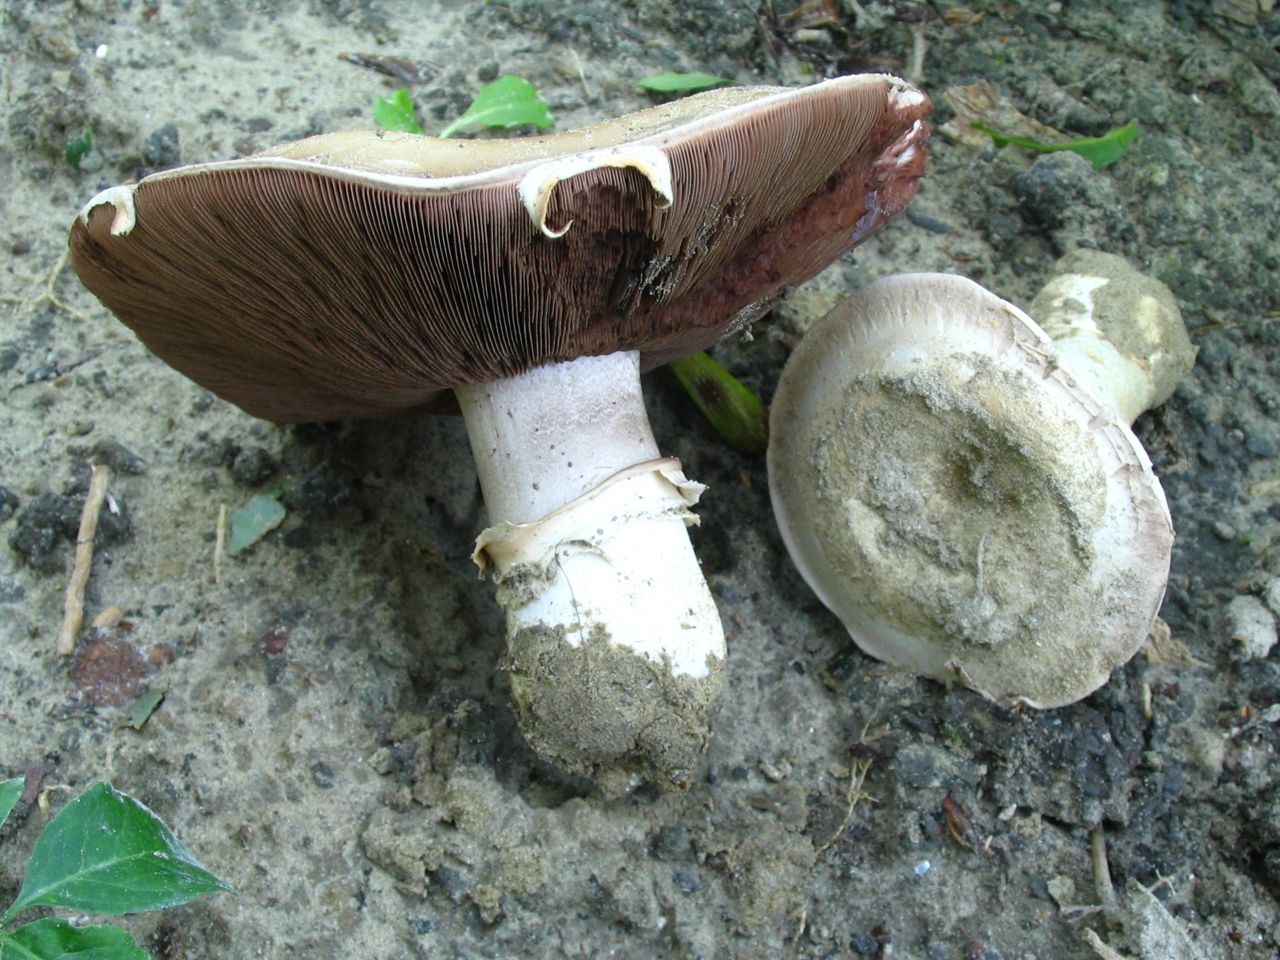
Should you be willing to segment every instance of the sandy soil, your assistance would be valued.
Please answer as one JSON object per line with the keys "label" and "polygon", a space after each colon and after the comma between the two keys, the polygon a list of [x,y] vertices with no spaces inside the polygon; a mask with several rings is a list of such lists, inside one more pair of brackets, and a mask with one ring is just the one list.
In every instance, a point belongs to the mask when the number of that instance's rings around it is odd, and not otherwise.
{"label": "sandy soil", "polygon": [[[9,0],[3,12],[0,327],[0,776],[25,774],[53,805],[100,778],[148,802],[237,893],[127,922],[156,958],[667,957],[899,957],[943,960],[1274,957],[1280,952],[1279,652],[1250,656],[1227,604],[1280,605],[1280,319],[1279,18],[1247,3],[815,3],[788,20],[793,3],[645,0],[572,4],[323,0],[296,3]],[[1173,287],[1200,353],[1196,370],[1169,402],[1136,425],[1165,483],[1178,534],[1164,617],[1173,641],[1145,651],[1085,702],[1052,712],[1011,714],[965,691],[907,677],[860,654],[791,568],[770,516],[763,460],[728,450],[661,370],[645,380],[658,442],[709,487],[695,540],[730,636],[728,686],[702,780],[681,797],[645,789],[613,802],[538,762],[515,731],[500,671],[502,625],[467,556],[483,516],[460,422],[428,417],[285,429],[254,421],[158,363],[58,264],[73,214],[99,189],[169,165],[231,157],[319,131],[367,125],[372,101],[398,82],[339,58],[349,52],[403,58],[422,68],[411,89],[429,128],[459,114],[482,82],[507,72],[535,81],[563,129],[649,104],[634,82],[656,69],[709,70],[743,81],[796,84],[830,73],[872,69],[915,74],[949,120],[943,90],[985,79],[1020,112],[1073,136],[1095,135],[1135,118],[1144,132],[1128,156],[1101,173],[1070,153],[1035,158],[935,136],[931,174],[908,214],[717,354],[768,399],[791,344],[828,305],[871,277],[913,268],[960,272],[1025,306],[1056,256],[1083,244],[1123,255]],[[74,660],[53,653],[91,456],[111,464],[111,507],[100,531],[86,612],[119,606],[120,624],[82,637]],[[217,513],[274,484],[285,489],[286,522],[249,552],[214,566]],[[0,900],[16,891],[25,857],[48,815],[26,801],[0,836]],[[1103,840],[1117,901],[1096,912],[1090,837]],[[129,705],[148,688],[167,695],[141,731],[124,723]],[[63,152],[88,126],[95,148],[74,168]]]}

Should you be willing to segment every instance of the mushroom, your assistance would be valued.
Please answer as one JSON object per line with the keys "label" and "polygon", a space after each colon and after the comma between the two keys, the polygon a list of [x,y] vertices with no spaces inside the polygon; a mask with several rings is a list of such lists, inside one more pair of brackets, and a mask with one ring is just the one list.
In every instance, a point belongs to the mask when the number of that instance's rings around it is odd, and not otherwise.
{"label": "mushroom", "polygon": [[1102,685],[1140,646],[1157,614],[1167,581],[1174,530],[1162,489],[1130,424],[1136,414],[1165,399],[1195,358],[1171,294],[1115,257],[1083,252],[1067,257],[1032,307],[1061,338],[1056,343],[1026,314],[963,277],[937,274],[901,275],[874,282],[838,306],[810,330],[786,364],[772,405],[768,473],[776,519],[791,557],[809,584],[866,653],[927,677],[959,681],[1001,704],[1052,708],[1078,700]]}
{"label": "mushroom", "polygon": [[704,749],[726,658],[723,629],[686,532],[702,486],[685,478],[678,460],[661,457],[644,411],[640,372],[710,345],[762,315],[786,288],[813,275],[900,210],[912,196],[925,163],[927,97],[901,80],[871,75],[844,77],[800,89],[745,87],[714,91],[572,132],[514,140],[455,141],[377,131],[324,134],[241,159],[179,168],[102,192],[86,205],[71,230],[72,263],[81,279],[163,361],[254,415],[283,423],[460,407],[468,431],[490,524],[477,540],[475,562],[493,575],[507,619],[509,673],[516,715],[527,740],[541,756],[618,794],[646,776],[667,789],[687,786]]}

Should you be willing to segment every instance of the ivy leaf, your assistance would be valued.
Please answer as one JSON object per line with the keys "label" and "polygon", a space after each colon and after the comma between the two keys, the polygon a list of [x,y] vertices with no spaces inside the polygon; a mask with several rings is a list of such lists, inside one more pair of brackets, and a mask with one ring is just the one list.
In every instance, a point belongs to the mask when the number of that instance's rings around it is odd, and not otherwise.
{"label": "ivy leaf", "polygon": [[159,909],[186,903],[205,893],[230,891],[231,887],[208,872],[153,812],[138,801],[113,789],[108,783],[98,783],[71,801],[42,831],[31,854],[18,898],[0,918],[2,926],[30,907],[42,905],[96,913],[121,914]]}
{"label": "ivy leaf", "polygon": [[406,88],[398,89],[388,97],[378,97],[375,101],[373,112],[374,122],[381,128],[388,131],[413,133],[421,135],[425,132],[415,119],[415,108]]}
{"label": "ivy leaf", "polygon": [[1079,138],[1056,144],[1048,144],[1029,137],[1002,134],[984,123],[971,120],[971,127],[989,135],[997,149],[1012,145],[1040,153],[1067,151],[1075,152],[1090,161],[1095,170],[1100,170],[1119,159],[1139,135],[1139,129],[1135,120],[1097,137]]}
{"label": "ivy leaf", "polygon": [[531,124],[541,130],[549,129],[555,123],[547,104],[539,97],[535,86],[525,79],[515,76],[503,76],[481,88],[466,111],[442,130],[438,136],[446,138],[457,132],[482,127],[507,129]]}
{"label": "ivy leaf", "polygon": [[733,80],[701,72],[678,72],[664,71],[647,76],[638,81],[637,85],[644,90],[657,93],[691,93],[734,84]]}
{"label": "ivy leaf", "polygon": [[62,918],[47,918],[27,924],[10,933],[0,933],[0,960],[151,960],[150,955],[137,945],[129,933],[117,927],[104,925],[75,927]]}
{"label": "ivy leaf", "polygon": [[747,453],[763,453],[768,446],[768,424],[765,409],[759,398],[709,355],[704,352],[677,359],[670,366],[678,380],[716,431],[734,448]]}
{"label": "ivy leaf", "polygon": [[0,827],[4,824],[20,798],[24,786],[25,776],[0,782]]}
{"label": "ivy leaf", "polygon": [[286,509],[278,502],[283,492],[280,488],[273,488],[251,498],[246,505],[231,512],[229,519],[230,534],[227,545],[227,554],[234,556],[249,548],[282,523],[286,515]]}

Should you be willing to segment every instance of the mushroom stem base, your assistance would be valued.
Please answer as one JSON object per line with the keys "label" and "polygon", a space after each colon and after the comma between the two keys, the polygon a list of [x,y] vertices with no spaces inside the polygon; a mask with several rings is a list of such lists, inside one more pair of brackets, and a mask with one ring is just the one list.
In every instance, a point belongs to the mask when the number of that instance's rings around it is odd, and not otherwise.
{"label": "mushroom stem base", "polygon": [[607,794],[620,794],[645,777],[670,790],[687,787],[706,746],[710,716],[722,684],[724,641],[718,614],[699,570],[685,528],[701,487],[684,479],[674,458],[634,465],[534,524],[498,524],[479,535],[475,557],[482,569],[492,565],[500,604],[507,613],[508,655],[505,664],[511,677],[514,707],[524,735],[539,754],[571,772],[592,776]]}
{"label": "mushroom stem base", "polygon": [[[482,571],[490,571],[498,585],[497,597],[507,616],[508,658],[515,712],[527,741],[542,757],[572,772],[593,777],[606,794],[622,794],[644,777],[669,790],[688,787],[706,746],[711,714],[722,686],[725,643],[719,616],[689,541],[686,525],[698,522],[690,509],[704,489],[685,478],[676,459],[657,457],[640,396],[637,358],[631,353],[539,370],[465,395],[459,391],[493,524],[479,536],[474,557]],[[531,440],[531,429],[512,430],[526,415],[547,426],[544,445]],[[554,438],[548,426],[556,421],[577,427],[571,438]],[[574,380],[571,373],[596,373],[595,386]],[[493,442],[501,433],[511,433],[511,445]],[[556,404],[576,406],[556,414]],[[497,477],[499,463],[509,474]]]}

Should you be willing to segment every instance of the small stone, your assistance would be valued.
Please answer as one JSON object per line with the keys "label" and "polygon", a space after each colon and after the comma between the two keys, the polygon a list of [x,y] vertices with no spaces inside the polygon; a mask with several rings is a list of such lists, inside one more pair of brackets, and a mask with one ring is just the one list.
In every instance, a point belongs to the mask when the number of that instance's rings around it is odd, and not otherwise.
{"label": "small stone", "polygon": [[25,597],[25,588],[14,578],[0,576],[0,604],[15,603],[22,601]]}
{"label": "small stone", "polygon": [[1074,881],[1069,877],[1064,875],[1057,875],[1047,881],[1046,886],[1051,897],[1061,908],[1077,903]]}
{"label": "small stone", "polygon": [[770,781],[776,783],[783,781],[791,774],[791,764],[785,758],[776,764],[766,759],[762,759],[758,765],[760,772]]}
{"label": "small stone", "polygon": [[9,539],[9,545],[28,566],[42,573],[57,574],[62,572],[68,555],[62,547],[64,539],[74,538],[78,525],[78,510],[72,500],[49,493],[41,494],[19,513],[14,530]]}
{"label": "small stone", "polygon": [[14,515],[20,503],[19,497],[6,487],[0,485],[0,523]]}
{"label": "small stone", "polygon": [[274,457],[264,448],[255,446],[242,449],[236,453],[230,467],[232,478],[239,484],[246,487],[257,487],[264,483],[276,473],[278,464]]}
{"label": "small stone", "polygon": [[[1263,592],[1263,598],[1267,606],[1274,615],[1280,618],[1280,577],[1276,577],[1269,581]],[[0,519],[3,519],[3,511],[0,507]],[[0,502],[2,502],[2,494],[0,494]]]}
{"label": "small stone", "polygon": [[143,159],[147,166],[154,169],[161,169],[177,166],[180,162],[179,132],[175,124],[169,123],[154,131],[146,140],[143,149]]}
{"label": "small stone", "polygon": [[879,940],[873,937],[865,935],[856,935],[851,938],[849,946],[855,955],[861,957],[871,957],[879,950],[880,944]]}
{"label": "small stone", "polygon": [[145,461],[114,438],[104,438],[93,445],[90,452],[93,459],[107,465],[115,472],[134,476],[144,474],[147,468]]}
{"label": "small stone", "polygon": [[687,828],[678,824],[664,826],[654,838],[651,845],[652,854],[658,859],[667,861],[686,859],[689,855],[691,847],[691,837]]}
{"label": "small stone", "polygon": [[413,919],[411,922],[412,929],[415,935],[422,936],[432,933],[437,929],[437,924],[433,921],[426,918],[419,917]]}
{"label": "small stone", "polygon": [[331,789],[334,785],[334,772],[331,766],[322,761],[318,761],[311,766],[312,777],[317,786],[323,789]]}
{"label": "small stone", "polygon": [[1227,604],[1226,613],[1229,637],[1239,647],[1235,654],[1242,659],[1264,659],[1277,642],[1277,628],[1276,617],[1261,600],[1251,595],[1238,595]]}
{"label": "small stone", "polygon": [[673,872],[673,879],[683,892],[687,894],[695,894],[701,891],[702,885],[696,876],[686,871],[677,870]]}

